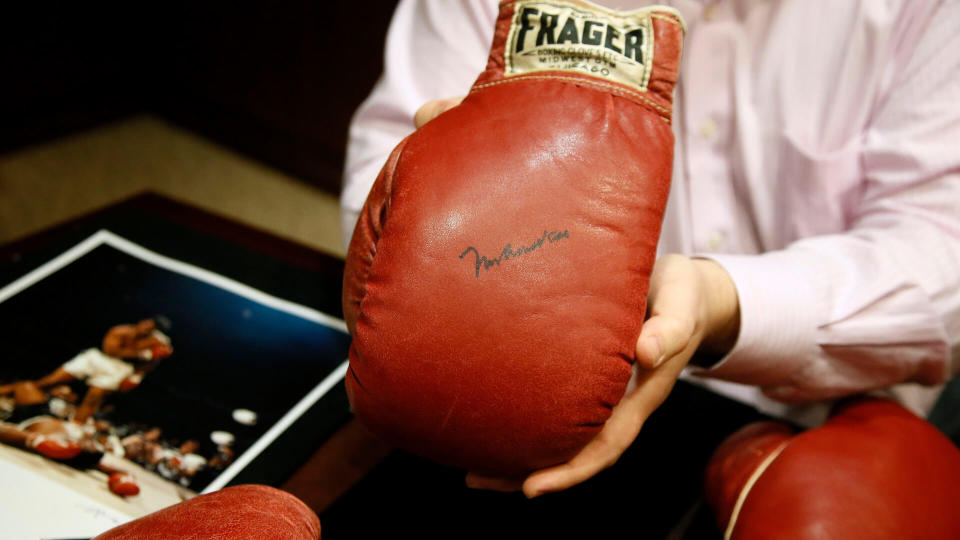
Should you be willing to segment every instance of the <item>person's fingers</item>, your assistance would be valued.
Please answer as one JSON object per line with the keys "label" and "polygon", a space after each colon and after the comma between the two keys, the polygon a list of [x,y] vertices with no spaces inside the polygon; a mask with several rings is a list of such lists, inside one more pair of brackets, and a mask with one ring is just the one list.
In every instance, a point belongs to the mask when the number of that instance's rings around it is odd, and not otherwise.
{"label": "person's fingers", "polygon": [[523,491],[529,499],[546,493],[564,490],[588,479],[614,464],[637,437],[645,421],[666,399],[695,349],[692,344],[670,358],[659,369],[636,372],[637,381],[632,390],[625,395],[616,407],[600,433],[569,462],[535,472],[523,483]]}
{"label": "person's fingers", "polygon": [[698,275],[687,260],[674,258],[666,261],[658,266],[651,281],[651,288],[648,297],[650,318],[644,322],[636,347],[636,361],[641,368],[652,369],[681,352],[688,346],[698,328],[698,318],[702,309],[703,300]]}
{"label": "person's fingers", "polygon": [[435,100],[427,102],[418,109],[414,116],[414,121],[415,125],[418,129],[431,120],[450,109],[458,105],[464,99],[463,95],[459,97]]}
{"label": "person's fingers", "polygon": [[605,469],[613,465],[638,435],[644,421],[662,401],[659,390],[649,385],[664,384],[663,378],[656,371],[636,373],[639,379],[635,388],[622,398],[599,434],[573,458],[566,463],[535,472],[523,483],[523,490],[526,496],[530,498],[551,492],[563,490],[585,481]]}
{"label": "person's fingers", "polygon": [[637,344],[636,359],[639,366],[646,369],[653,369],[682,351],[688,346],[696,328],[695,319],[688,314],[665,314],[649,318],[643,325]]}
{"label": "person's fingers", "polygon": [[601,471],[613,465],[619,458],[639,432],[639,424],[636,429],[630,429],[622,432],[618,430],[610,431],[608,426],[578,454],[568,462],[532,473],[523,484],[522,488],[525,495],[530,499],[544,494],[563,490],[583,482],[594,476]]}
{"label": "person's fingers", "polygon": [[600,433],[572,459],[566,463],[532,473],[523,484],[523,492],[529,498],[569,488],[586,480],[614,464],[636,438],[646,420],[666,399],[696,347],[691,344],[665,361],[659,369],[636,371],[629,390],[615,408]]}
{"label": "person's fingers", "polygon": [[466,476],[466,485],[471,488],[478,489],[505,492],[513,492],[520,491],[524,480],[521,478],[507,478],[489,477],[470,472]]}

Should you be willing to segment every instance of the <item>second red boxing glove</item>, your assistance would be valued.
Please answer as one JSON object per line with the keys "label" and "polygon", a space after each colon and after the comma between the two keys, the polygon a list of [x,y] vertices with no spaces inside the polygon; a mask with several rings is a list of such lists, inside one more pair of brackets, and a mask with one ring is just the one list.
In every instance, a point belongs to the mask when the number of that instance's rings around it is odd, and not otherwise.
{"label": "second red boxing glove", "polygon": [[486,474],[515,475],[567,461],[599,432],[628,385],[670,181],[673,151],[671,111],[684,30],[679,13],[661,6],[623,13],[576,1],[503,1],[488,64],[461,105],[428,123],[397,146],[377,179],[363,209],[349,249],[344,280],[344,313],[353,338],[346,384],[355,414],[376,434],[401,447],[436,460]]}
{"label": "second red boxing glove", "polygon": [[748,539],[817,540],[822,539],[869,540],[896,540],[910,538],[929,540],[953,540],[960,537],[960,451],[932,425],[892,401],[868,398],[839,405],[824,426],[794,436],[787,426],[772,421],[748,425],[724,441],[710,458],[705,477],[705,498],[717,514],[717,521],[728,539]]}

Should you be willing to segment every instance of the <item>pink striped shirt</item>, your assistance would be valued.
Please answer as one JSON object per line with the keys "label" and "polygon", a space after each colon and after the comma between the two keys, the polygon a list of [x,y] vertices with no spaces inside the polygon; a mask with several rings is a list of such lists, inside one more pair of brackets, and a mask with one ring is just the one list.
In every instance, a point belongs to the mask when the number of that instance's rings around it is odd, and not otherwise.
{"label": "pink striped shirt", "polygon": [[[741,312],[740,335],[732,352],[710,369],[688,368],[686,378],[775,414],[813,423],[824,407],[787,407],[781,403],[813,402],[891,387],[919,414],[928,411],[942,383],[960,369],[960,1],[891,0],[676,0],[659,2],[679,9],[689,25],[673,122],[676,139],[674,178],[660,245],[661,251],[711,257],[727,268],[738,290]],[[341,205],[347,240],[372,182],[393,146],[413,129],[412,113],[427,100],[465,94],[486,63],[497,7],[494,1],[406,0],[399,4],[388,36],[384,74],[352,123]],[[602,3],[625,10],[654,3],[623,0]]]}

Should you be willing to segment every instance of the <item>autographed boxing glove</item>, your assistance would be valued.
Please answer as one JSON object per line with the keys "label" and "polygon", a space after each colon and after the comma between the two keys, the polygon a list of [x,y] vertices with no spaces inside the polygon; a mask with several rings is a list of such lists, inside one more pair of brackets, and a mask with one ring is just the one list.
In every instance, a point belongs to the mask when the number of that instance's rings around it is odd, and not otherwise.
{"label": "autographed boxing glove", "polygon": [[620,14],[581,0],[502,2],[488,65],[460,105],[434,119],[399,144],[380,173],[363,208],[348,252],[344,282],[344,314],[353,339],[346,383],[354,412],[372,431],[393,444],[438,461],[489,474],[520,474],[567,461],[598,433],[625,391],[645,310],[645,300],[670,182],[673,144],[671,110],[684,30],[679,13],[659,6]]}
{"label": "autographed boxing glove", "polygon": [[824,426],[794,436],[785,425],[773,422],[750,424],[721,443],[706,468],[705,494],[727,539],[761,539],[808,540],[820,539],[877,540],[913,538],[929,540],[960,539],[960,451],[934,427],[893,402],[877,399],[863,399],[839,406]]}

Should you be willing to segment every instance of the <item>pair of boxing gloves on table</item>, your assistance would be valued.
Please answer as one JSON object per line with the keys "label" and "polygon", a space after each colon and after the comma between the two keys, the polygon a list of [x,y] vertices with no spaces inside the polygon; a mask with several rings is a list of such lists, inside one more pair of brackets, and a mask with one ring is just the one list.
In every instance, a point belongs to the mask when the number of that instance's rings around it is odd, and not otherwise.
{"label": "pair of boxing gloves on table", "polygon": [[[475,483],[489,487],[514,487],[506,478],[544,469],[526,481],[527,494],[592,475],[632,441],[644,419],[617,409],[652,411],[664,398],[704,334],[703,324],[687,330],[686,349],[647,374],[639,386],[624,395],[635,359],[650,369],[665,351],[649,352],[643,336],[670,319],[657,320],[657,305],[638,340],[654,263],[673,162],[672,103],[685,29],[678,12],[661,6],[627,13],[613,12],[582,1],[503,1],[487,66],[463,101],[430,121],[396,146],[376,180],[358,220],[349,250],[344,280],[344,314],[353,338],[346,382],[354,412],[375,434],[407,450],[479,473]],[[707,495],[731,535],[747,538],[825,537],[887,537],[960,538],[960,453],[923,420],[889,402],[867,401],[842,407],[825,427],[795,436],[776,423],[747,427],[722,445],[708,468]],[[706,315],[707,331],[736,317],[728,311]],[[700,274],[687,259],[666,260]],[[602,430],[626,441],[596,437]],[[705,291],[730,297],[734,291]]]}

